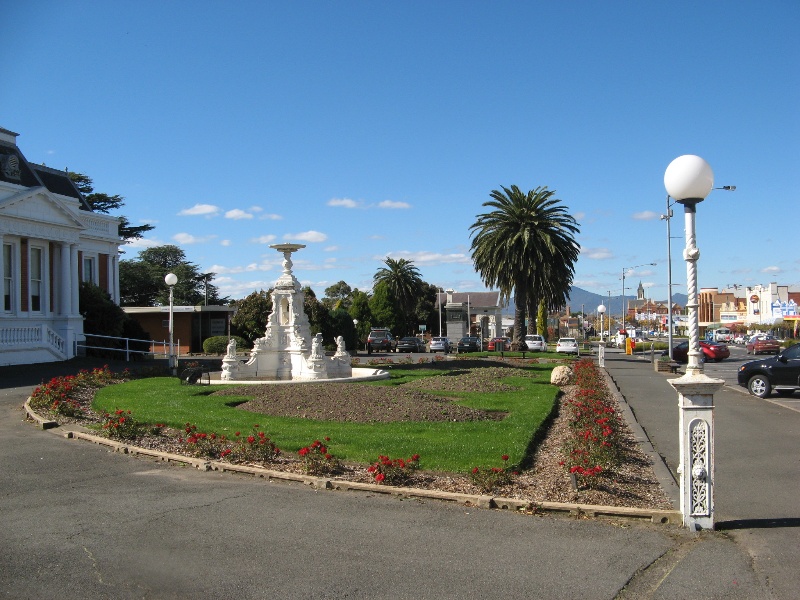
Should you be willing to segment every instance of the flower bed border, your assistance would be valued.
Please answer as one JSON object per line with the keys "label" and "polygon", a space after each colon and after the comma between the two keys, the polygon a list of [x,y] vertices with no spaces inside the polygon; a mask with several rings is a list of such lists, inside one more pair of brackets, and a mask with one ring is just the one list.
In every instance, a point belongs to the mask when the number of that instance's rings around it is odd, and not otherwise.
{"label": "flower bed border", "polygon": [[670,510],[591,505],[575,503],[537,502],[485,495],[477,495],[416,488],[357,482],[315,476],[210,460],[143,448],[88,433],[80,425],[59,427],[57,422],[41,417],[30,406],[30,396],[24,404],[26,415],[38,423],[43,430],[63,429],[63,433],[52,431],[68,439],[82,440],[109,447],[119,453],[146,456],[170,463],[189,464],[202,471],[232,472],[252,475],[269,480],[285,481],[305,484],[320,490],[345,491],[360,491],[399,496],[405,498],[424,498],[451,502],[488,509],[512,510],[524,514],[542,514],[547,513],[567,515],[575,517],[591,517],[622,518],[648,521],[653,524],[679,525],[683,522],[680,511]]}

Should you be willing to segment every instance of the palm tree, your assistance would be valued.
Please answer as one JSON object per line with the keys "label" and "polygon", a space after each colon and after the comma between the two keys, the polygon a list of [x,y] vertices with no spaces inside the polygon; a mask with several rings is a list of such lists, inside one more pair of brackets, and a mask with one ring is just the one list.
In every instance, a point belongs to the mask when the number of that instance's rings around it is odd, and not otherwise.
{"label": "palm tree", "polygon": [[487,287],[498,288],[503,299],[515,298],[514,342],[522,345],[525,331],[524,322],[526,311],[534,329],[539,301],[543,300],[549,306],[559,305],[559,301],[567,298],[580,248],[573,236],[580,231],[575,220],[557,198],[553,198],[555,192],[539,186],[525,194],[516,185],[501,190],[493,190],[489,196],[493,199],[482,204],[495,210],[477,216],[475,223],[470,228],[473,238],[471,247],[473,263]]}
{"label": "palm tree", "polygon": [[413,262],[402,258],[396,260],[388,256],[384,261],[385,267],[378,269],[373,278],[374,284],[384,283],[396,303],[404,318],[404,323],[407,328],[410,314],[415,307],[422,285],[422,280],[419,272]]}

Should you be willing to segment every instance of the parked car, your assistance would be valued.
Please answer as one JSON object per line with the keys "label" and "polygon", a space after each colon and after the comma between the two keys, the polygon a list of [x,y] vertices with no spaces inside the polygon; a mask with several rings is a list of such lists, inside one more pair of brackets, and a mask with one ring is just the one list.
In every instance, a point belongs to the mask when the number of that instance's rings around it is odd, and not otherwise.
{"label": "parked car", "polygon": [[746,353],[758,354],[765,353],[774,354],[780,351],[781,346],[778,340],[771,336],[755,336],[746,343]]}
{"label": "parked car", "polygon": [[503,337],[497,337],[491,339],[488,343],[487,350],[500,352],[509,351],[511,347],[511,342],[509,338]]}
{"label": "parked car", "polygon": [[559,338],[556,345],[556,353],[565,353],[579,355],[579,349],[577,341],[575,338]]}
{"label": "parked car", "polygon": [[458,341],[457,345],[457,349],[459,353],[464,352],[477,352],[481,351],[481,339],[478,337],[463,337]]}
{"label": "parked car", "polygon": [[433,337],[430,343],[430,353],[443,352],[447,354],[451,352],[451,343],[449,339],[445,337]]}
{"label": "parked car", "polygon": [[741,334],[739,334],[734,337],[733,343],[737,344],[738,345],[744,345],[745,343],[745,336]]}
{"label": "parked car", "polygon": [[417,337],[409,336],[400,339],[396,346],[397,352],[407,352],[418,353],[426,351],[425,343]]}
{"label": "parked car", "polygon": [[[719,362],[730,356],[730,351],[726,344],[711,342],[700,340],[699,343],[702,353],[701,362],[710,361]],[[689,341],[687,340],[673,347],[673,360],[684,363],[688,362]],[[661,355],[668,356],[668,351],[664,351]]]}
{"label": "parked car", "polygon": [[747,388],[750,393],[761,398],[767,398],[773,390],[782,396],[788,396],[800,389],[800,344],[794,344],[773,357],[758,359],[742,364],[739,369],[737,376],[738,384]]}
{"label": "parked car", "polygon": [[541,335],[530,334],[525,336],[525,343],[529,351],[547,351],[547,343]]}
{"label": "parked car", "polygon": [[367,348],[368,352],[379,351],[391,352],[396,351],[397,346],[397,342],[388,329],[382,328],[372,328],[367,339]]}

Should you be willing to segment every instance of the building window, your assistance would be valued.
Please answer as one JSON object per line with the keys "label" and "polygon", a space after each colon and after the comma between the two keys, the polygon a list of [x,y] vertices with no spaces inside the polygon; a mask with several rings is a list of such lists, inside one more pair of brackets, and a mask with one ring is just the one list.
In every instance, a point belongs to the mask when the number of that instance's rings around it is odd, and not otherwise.
{"label": "building window", "polygon": [[83,281],[87,283],[96,284],[96,280],[94,274],[94,257],[85,257],[84,255],[82,273],[83,277]]}
{"label": "building window", "polygon": [[36,247],[31,247],[30,252],[30,266],[29,270],[30,288],[29,286],[31,312],[41,312],[42,308],[42,287],[43,283],[42,279],[43,269],[42,262],[43,256],[43,252],[42,248]]}
{"label": "building window", "polygon": [[12,246],[9,244],[3,244],[3,251],[3,310],[10,312],[12,309],[13,271],[12,256]]}

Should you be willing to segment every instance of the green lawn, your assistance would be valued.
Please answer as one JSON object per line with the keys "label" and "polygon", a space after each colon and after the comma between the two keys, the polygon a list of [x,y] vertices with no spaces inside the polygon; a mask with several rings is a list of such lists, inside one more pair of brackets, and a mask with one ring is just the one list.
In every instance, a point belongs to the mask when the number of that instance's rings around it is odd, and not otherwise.
{"label": "green lawn", "polygon": [[[255,422],[284,451],[294,452],[315,440],[330,436],[329,450],[340,460],[371,464],[382,454],[395,458],[419,454],[422,469],[451,472],[464,472],[476,466],[501,466],[500,455],[509,454],[509,464],[524,464],[532,452],[532,440],[553,409],[558,389],[548,383],[553,364],[534,364],[524,368],[536,377],[505,377],[500,380],[520,389],[514,391],[488,394],[446,392],[448,398],[458,397],[458,402],[472,408],[509,413],[503,421],[448,422],[348,423],[268,416],[234,408],[248,397],[215,396],[216,386],[182,386],[176,378],[148,378],[106,387],[97,392],[93,407],[99,411],[130,410],[138,421],[180,428],[191,422],[200,431],[233,437],[236,431],[249,432]],[[434,366],[424,367],[410,366],[392,366],[390,380],[370,385],[403,385],[411,380],[443,373]],[[347,383],[331,384],[331,393]]]}

